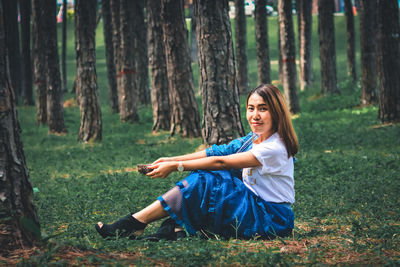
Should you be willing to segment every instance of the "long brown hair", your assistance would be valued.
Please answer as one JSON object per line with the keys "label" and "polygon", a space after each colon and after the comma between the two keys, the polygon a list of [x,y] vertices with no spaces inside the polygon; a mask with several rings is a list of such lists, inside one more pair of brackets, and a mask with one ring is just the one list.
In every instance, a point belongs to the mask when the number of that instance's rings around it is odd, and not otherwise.
{"label": "long brown hair", "polygon": [[252,90],[249,94],[247,98],[246,106],[248,105],[248,101],[251,95],[255,93],[262,97],[268,106],[271,115],[273,131],[278,133],[284,144],[288,153],[288,157],[293,156],[298,152],[299,148],[298,139],[293,127],[290,117],[290,113],[285,100],[282,94],[278,88],[270,84],[261,84]]}

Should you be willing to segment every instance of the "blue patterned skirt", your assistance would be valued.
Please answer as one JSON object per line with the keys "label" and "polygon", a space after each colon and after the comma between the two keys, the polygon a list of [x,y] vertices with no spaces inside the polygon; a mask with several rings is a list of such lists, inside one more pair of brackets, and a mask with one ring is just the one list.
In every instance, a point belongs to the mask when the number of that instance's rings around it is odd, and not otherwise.
{"label": "blue patterned skirt", "polygon": [[244,185],[241,180],[233,176],[231,172],[227,170],[219,171],[206,171],[200,170],[191,172],[186,178],[176,184],[174,188],[158,198],[163,207],[174,220],[191,234],[196,234],[197,231],[212,233],[228,238],[242,238],[246,239],[255,238],[271,239],[277,236],[283,237],[290,235],[294,226],[294,214],[289,205],[268,202],[260,198]]}

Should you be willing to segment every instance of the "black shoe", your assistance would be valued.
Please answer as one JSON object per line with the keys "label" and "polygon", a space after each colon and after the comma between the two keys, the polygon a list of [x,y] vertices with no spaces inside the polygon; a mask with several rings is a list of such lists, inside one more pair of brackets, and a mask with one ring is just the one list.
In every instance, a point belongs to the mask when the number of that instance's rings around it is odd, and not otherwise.
{"label": "black shoe", "polygon": [[145,240],[147,240],[157,242],[161,240],[165,240],[174,241],[178,239],[179,238],[183,238],[187,236],[185,231],[183,230],[175,232],[175,229],[177,225],[175,221],[171,218],[169,218],[163,222],[160,227],[155,234],[151,234],[140,239]]}
{"label": "black shoe", "polygon": [[95,228],[100,235],[104,238],[109,237],[129,237],[133,239],[135,239],[135,233],[144,229],[147,225],[139,221],[133,217],[131,212],[131,214],[129,214],[117,221],[112,224],[105,224],[100,228],[98,224],[95,225]]}

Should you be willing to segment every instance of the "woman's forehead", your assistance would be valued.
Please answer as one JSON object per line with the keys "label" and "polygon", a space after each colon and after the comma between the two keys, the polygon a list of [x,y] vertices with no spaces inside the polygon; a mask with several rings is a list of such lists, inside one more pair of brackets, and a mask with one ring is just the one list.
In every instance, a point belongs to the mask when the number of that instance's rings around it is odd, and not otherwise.
{"label": "woman's forehead", "polygon": [[264,99],[259,94],[255,93],[253,94],[249,97],[248,102],[247,104],[250,105],[267,105]]}

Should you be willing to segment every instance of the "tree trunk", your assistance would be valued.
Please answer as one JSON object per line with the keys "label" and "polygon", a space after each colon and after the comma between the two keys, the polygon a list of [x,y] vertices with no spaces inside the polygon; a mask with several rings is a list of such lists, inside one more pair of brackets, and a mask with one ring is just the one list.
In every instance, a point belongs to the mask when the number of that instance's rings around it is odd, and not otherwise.
{"label": "tree trunk", "polygon": [[17,103],[22,94],[22,82],[23,76],[21,79],[22,66],[21,66],[20,43],[18,19],[18,12],[17,7],[18,1],[14,0],[14,1],[7,0],[9,1],[2,1],[4,10],[4,21],[6,38],[6,42],[8,53],[9,67],[12,87],[16,95]]}
{"label": "tree trunk", "polygon": [[33,204],[33,193],[32,186],[29,180],[29,175],[24,154],[22,142],[20,138],[21,129],[18,121],[13,90],[12,91],[7,59],[5,37],[5,31],[3,22],[4,16],[3,6],[0,3],[0,230],[0,255],[6,255],[8,250],[25,249],[34,245],[40,238],[40,230],[35,208]]}
{"label": "tree trunk", "polygon": [[135,46],[135,39],[133,25],[134,27],[134,1],[126,0],[120,0],[120,22],[121,52],[120,56],[121,70],[119,74],[120,78],[119,97],[119,105],[121,121],[128,122],[135,122],[139,120],[137,108],[138,102],[138,94],[136,82],[137,81],[136,74],[137,76],[135,53],[133,49]]}
{"label": "tree trunk", "polygon": [[345,9],[346,21],[346,25],[347,47],[347,62],[348,76],[353,80],[351,81],[355,82],[357,78],[356,71],[355,47],[355,37],[354,24],[353,7],[351,1],[352,0],[344,0]]}
{"label": "tree trunk", "polygon": [[397,0],[377,0],[377,54],[379,85],[379,119],[383,122],[396,122],[400,121],[400,77],[399,73],[400,67],[400,37],[399,14],[399,8]]}
{"label": "tree trunk", "polygon": [[135,26],[133,28],[135,32],[135,48],[136,68],[137,74],[136,76],[137,80],[136,84],[139,95],[139,103],[146,105],[150,104],[150,93],[149,89],[148,68],[147,33],[147,26],[145,21],[144,12],[144,0],[137,0],[133,1],[135,6],[133,10],[134,10],[133,18],[135,22],[134,23]]}
{"label": "tree trunk", "polygon": [[313,78],[312,73],[312,0],[297,0],[296,2],[298,21],[299,48],[299,60],[300,78],[299,76],[300,84],[300,89],[303,90],[308,87],[309,87]]}
{"label": "tree trunk", "polygon": [[296,64],[294,28],[293,29],[292,10],[292,0],[279,0],[278,3],[279,23],[280,33],[280,46],[282,54],[282,70],[283,86],[286,100],[290,110],[293,114],[300,112],[299,101],[298,99],[296,82],[297,78]]}
{"label": "tree trunk", "polygon": [[75,19],[76,51],[77,73],[77,86],[79,95],[80,103],[81,122],[78,136],[78,140],[84,142],[97,141],[101,141],[102,135],[102,125],[101,112],[98,97],[98,90],[96,69],[95,40],[96,16],[96,9],[92,7],[96,6],[97,0],[75,0]]}
{"label": "tree trunk", "polygon": [[20,0],[19,3],[20,3],[21,25],[21,36],[22,52],[23,78],[24,104],[32,106],[34,105],[33,93],[32,76],[31,49],[31,40],[30,36],[31,28],[30,30],[31,20],[31,0]]}
{"label": "tree trunk", "polygon": [[360,10],[359,14],[360,26],[360,39],[361,61],[361,71],[362,75],[361,84],[362,89],[361,100],[361,105],[366,105],[374,103],[378,100],[377,91],[377,77],[376,32],[376,1],[366,0],[360,0],[359,4]]}
{"label": "tree trunk", "polygon": [[148,52],[149,64],[151,75],[151,98],[153,113],[153,131],[157,132],[160,130],[166,130],[170,129],[171,116],[167,73],[165,51],[163,40],[163,32],[161,22],[161,0],[146,1],[147,22],[148,28]]}
{"label": "tree trunk", "polygon": [[283,81],[283,66],[282,57],[281,40],[280,33],[279,20],[278,23],[278,28],[277,26],[278,34],[277,38],[278,40],[278,65],[279,81],[282,85]]}
{"label": "tree trunk", "polygon": [[110,106],[111,112],[115,113],[119,113],[118,104],[118,96],[116,75],[116,71],[114,59],[114,53],[112,37],[112,25],[110,1],[108,0],[102,0],[102,4],[103,28],[105,44],[105,53],[107,70],[107,74],[109,89],[109,94]]}
{"label": "tree trunk", "polygon": [[32,28],[33,54],[34,76],[34,83],[36,90],[37,123],[41,125],[47,124],[47,109],[46,92],[47,84],[46,86],[45,63],[45,45],[44,41],[42,28],[43,28],[43,20],[44,8],[42,8],[42,4],[41,0],[32,0]]}
{"label": "tree trunk", "polygon": [[44,10],[43,17],[43,27],[39,31],[43,30],[43,38],[45,45],[45,68],[47,89],[46,93],[47,105],[47,120],[49,127],[49,133],[62,134],[67,132],[64,122],[64,115],[62,103],[62,97],[61,82],[59,66],[59,60],[57,39],[56,4],[55,0],[40,0],[43,1],[41,6]]}
{"label": "tree trunk", "polygon": [[178,133],[184,137],[199,137],[201,134],[199,124],[200,119],[197,104],[194,93],[193,76],[191,66],[190,52],[188,46],[186,25],[184,15],[183,4],[183,0],[161,0],[161,16],[164,38],[166,61],[172,111],[171,118],[171,127],[170,131],[171,135]]}
{"label": "tree trunk", "polygon": [[244,0],[235,0],[235,26],[236,48],[237,70],[237,78],[239,90],[239,94],[247,94],[249,90],[248,77],[248,69],[247,50],[247,46],[246,23],[246,18],[244,8]]}
{"label": "tree trunk", "polygon": [[269,50],[268,29],[267,14],[265,6],[266,4],[266,0],[255,0],[255,22],[256,44],[257,56],[258,78],[258,84],[266,84],[271,82],[270,71],[270,59]]}
{"label": "tree trunk", "polygon": [[120,0],[110,0],[111,21],[112,39],[113,53],[114,63],[116,75],[117,95],[118,99],[118,112],[120,112],[120,97],[118,93],[122,91],[121,84],[121,47],[120,24]]}
{"label": "tree trunk", "polygon": [[198,36],[199,58],[200,86],[202,94],[203,118],[203,143],[208,144],[221,144],[226,143],[240,136],[244,135],[244,130],[241,121],[238,86],[236,82],[235,71],[235,65],[231,32],[228,10],[228,1],[200,0],[194,1]]}
{"label": "tree trunk", "polygon": [[334,4],[333,0],[318,0],[318,10],[319,14],[318,18],[319,22],[319,37],[320,53],[321,75],[321,90],[323,94],[328,93],[338,93],[336,69],[336,62],[334,21],[333,14],[334,8]]}
{"label": "tree trunk", "polygon": [[62,90],[63,92],[67,92],[67,76],[66,57],[66,52],[67,32],[67,0],[63,0],[63,4],[62,9],[63,7],[62,20],[62,65],[61,63],[62,69]]}

